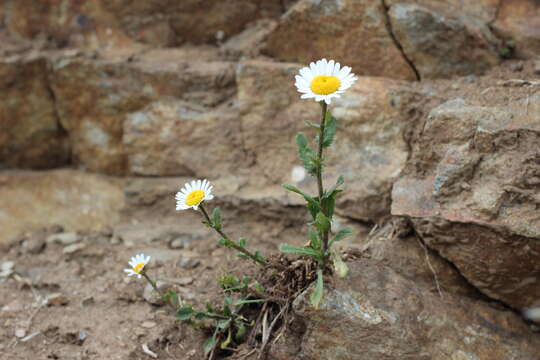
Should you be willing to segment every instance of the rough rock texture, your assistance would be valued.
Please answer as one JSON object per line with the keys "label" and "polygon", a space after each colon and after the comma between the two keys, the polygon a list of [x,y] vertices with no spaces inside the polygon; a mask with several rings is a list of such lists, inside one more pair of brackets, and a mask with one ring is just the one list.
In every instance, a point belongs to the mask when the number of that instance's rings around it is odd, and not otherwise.
{"label": "rough rock texture", "polygon": [[326,284],[326,292],[319,310],[315,310],[309,303],[308,291],[294,301],[295,312],[305,324],[305,334],[300,338],[285,338],[282,343],[291,342],[287,347],[274,346],[271,355],[273,359],[284,360],[304,358],[313,360],[400,359],[420,360],[443,359],[463,360],[467,359],[484,360],[536,359],[540,348],[540,341],[514,313],[490,306],[484,302],[448,294],[441,297],[435,292],[429,290],[424,283],[404,278],[389,267],[371,260],[360,260],[351,264],[351,271],[347,279],[334,281],[333,285]]}
{"label": "rough rock texture", "polygon": [[506,39],[513,44],[515,55],[522,58],[536,58],[540,53],[540,2],[533,0],[506,0],[501,2],[496,21],[493,23],[493,27],[497,34]]}
{"label": "rough rock texture", "polygon": [[539,300],[540,294],[538,284],[540,269],[540,219],[537,213],[540,178],[540,152],[537,145],[540,138],[540,124],[537,119],[540,111],[540,97],[534,95],[511,103],[505,107],[469,105],[465,100],[458,99],[447,102],[432,110],[413,146],[412,155],[404,176],[397,181],[393,190],[392,214],[414,217],[415,227],[427,244],[457,266],[461,273],[475,286],[489,296],[503,301],[516,308],[528,307]]}
{"label": "rough rock texture", "polygon": [[[372,220],[387,214],[390,203],[390,190],[393,182],[399,174],[408,156],[408,150],[405,137],[414,120],[405,116],[416,94],[403,83],[387,79],[363,77],[340,99],[334,100],[332,112],[339,120],[339,127],[336,137],[336,145],[328,151],[328,165],[325,181],[329,184],[342,174],[345,178],[347,194],[339,199],[339,209],[348,216]],[[298,131],[309,133],[314,131],[306,126],[305,120],[318,121],[320,110],[317,104],[299,99],[291,80],[298,69],[298,65],[256,61],[250,61],[241,63],[238,73],[238,95],[245,150],[254,162],[250,182],[272,185],[288,183],[315,189],[315,180],[307,175],[299,165],[294,137]]]}
{"label": "rough rock texture", "polygon": [[449,7],[445,9],[440,7],[436,10],[416,4],[396,3],[389,8],[388,14],[390,19],[392,32],[401,46],[406,57],[413,63],[421,78],[428,78],[449,77],[453,75],[463,75],[481,73],[500,62],[499,55],[497,48],[499,41],[491,32],[488,24],[476,18],[467,16],[455,16],[455,9]]}
{"label": "rough rock texture", "polygon": [[353,67],[355,73],[360,75],[383,76],[391,78],[412,80],[417,79],[414,71],[403,56],[394,42],[387,28],[387,19],[382,1],[362,0],[325,0],[321,1],[311,0],[299,0],[282,18],[277,28],[269,37],[264,52],[279,59],[294,62],[307,63],[324,57],[333,59]]}
{"label": "rough rock texture", "polygon": [[125,203],[120,180],[113,179],[71,170],[58,170],[45,172],[31,172],[13,171],[0,173],[0,202],[3,206],[0,210],[0,226],[2,230],[0,237],[0,243],[8,240],[21,232],[52,225],[61,225],[67,230],[103,229],[116,223],[120,218],[120,210]]}
{"label": "rough rock texture", "polygon": [[56,112],[54,98],[49,88],[47,78],[47,61],[42,57],[33,56],[24,58],[15,57],[11,58],[4,58],[0,60],[0,87],[2,94],[0,98],[0,167],[13,167],[43,169],[65,165],[69,160],[69,153],[66,140],[66,135],[60,124]]}
{"label": "rough rock texture", "polygon": [[155,1],[139,0],[52,0],[35,2],[34,0],[4,0],[0,5],[0,19],[5,25],[8,32],[15,37],[25,39],[48,38],[52,46],[57,47],[75,46],[94,49],[139,46],[144,43],[153,46],[175,46],[186,42],[193,43],[218,43],[243,30],[246,25],[255,20],[263,18],[278,18],[286,9],[287,3],[279,0],[232,0],[228,1],[198,0],[159,0]]}
{"label": "rough rock texture", "polygon": [[[204,112],[228,99],[233,94],[228,90],[234,83],[234,68],[232,63],[215,61],[215,50],[198,51],[188,48],[180,50],[155,50],[142,54],[129,63],[123,58],[116,58],[95,60],[84,57],[61,58],[55,61],[51,81],[51,85],[57,100],[57,107],[61,123],[68,132],[73,152],[73,161],[91,170],[111,174],[125,174],[128,169],[128,158],[123,146],[124,122],[127,130],[133,130],[134,120],[144,121],[143,116],[139,112],[152,102],[161,99],[172,98],[188,102],[195,112]],[[141,174],[156,174],[150,169],[137,172]],[[81,86],[86,91],[80,92]]]}

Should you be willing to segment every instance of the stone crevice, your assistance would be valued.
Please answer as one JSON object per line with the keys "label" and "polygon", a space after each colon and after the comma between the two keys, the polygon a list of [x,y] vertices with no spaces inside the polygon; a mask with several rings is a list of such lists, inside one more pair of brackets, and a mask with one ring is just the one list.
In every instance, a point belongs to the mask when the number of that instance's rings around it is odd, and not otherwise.
{"label": "stone crevice", "polygon": [[421,77],[420,74],[412,60],[407,56],[402,46],[395,35],[392,26],[389,14],[388,15],[389,7],[385,0],[381,0],[381,2],[385,19],[385,23],[389,36],[396,47],[401,54],[406,63],[410,66],[414,73],[417,81],[421,81]]}
{"label": "stone crevice", "polygon": [[67,130],[63,125],[61,119],[60,112],[58,108],[57,96],[52,86],[50,76],[50,72],[48,71],[45,77],[45,86],[48,93],[50,97],[54,111],[54,118],[56,122],[58,129],[59,135],[67,140],[67,147],[68,145],[67,154],[66,165],[72,164],[72,158],[71,145],[69,141],[69,134]]}

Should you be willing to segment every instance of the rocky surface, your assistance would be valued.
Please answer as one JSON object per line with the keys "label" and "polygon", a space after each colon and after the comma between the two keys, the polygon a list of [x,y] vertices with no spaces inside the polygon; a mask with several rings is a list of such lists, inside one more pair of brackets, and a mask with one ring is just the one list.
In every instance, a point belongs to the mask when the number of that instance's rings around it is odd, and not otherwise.
{"label": "rocky surface", "polygon": [[537,274],[540,270],[538,258],[540,231],[540,225],[536,211],[538,200],[536,196],[540,171],[538,146],[540,125],[536,119],[540,103],[535,95],[502,107],[471,105],[461,98],[444,103],[431,111],[414,146],[407,176],[400,178],[394,186],[392,212],[397,215],[407,215],[415,218],[416,227],[430,247],[434,248],[458,267],[463,274],[478,288],[485,293],[518,308],[532,305],[538,298]]}
{"label": "rocky surface", "polygon": [[0,212],[0,225],[3,229],[0,238],[0,243],[4,244],[23,231],[29,231],[53,225],[60,225],[67,230],[103,230],[120,221],[120,214],[124,201],[121,180],[70,170],[59,170],[46,172],[14,171],[0,173],[0,198],[3,206]]}
{"label": "rocky surface", "polygon": [[296,339],[297,349],[285,351],[277,345],[273,352],[274,359],[284,360],[301,358],[314,359],[363,359],[367,357],[377,359],[476,359],[480,360],[497,359],[534,359],[537,355],[540,341],[515,314],[482,302],[447,294],[442,297],[426,288],[422,282],[406,279],[388,267],[371,260],[360,260],[351,266],[351,272],[346,280],[338,280],[328,286],[326,294],[318,311],[308,304],[309,290],[295,300],[294,309],[306,328],[302,337]]}

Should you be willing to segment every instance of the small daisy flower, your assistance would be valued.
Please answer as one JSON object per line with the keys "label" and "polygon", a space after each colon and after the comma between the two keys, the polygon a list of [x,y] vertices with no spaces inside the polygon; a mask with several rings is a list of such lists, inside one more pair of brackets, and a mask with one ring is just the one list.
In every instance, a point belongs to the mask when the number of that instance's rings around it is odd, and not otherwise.
{"label": "small daisy flower", "polygon": [[135,275],[139,278],[141,278],[141,272],[142,274],[144,268],[148,263],[150,260],[150,256],[145,257],[145,255],[141,253],[131,258],[131,261],[129,261],[130,269],[124,269],[124,270],[128,275],[129,276]]}
{"label": "small daisy flower", "polygon": [[347,66],[341,68],[340,63],[337,63],[333,60],[327,61],[325,58],[314,63],[312,62],[309,67],[302,68],[299,72],[301,74],[295,76],[296,81],[295,85],[299,92],[303,94],[300,98],[304,99],[313,98],[318,102],[324,101],[326,104],[330,104],[332,98],[337,98],[357,80],[357,77],[351,72],[351,68]]}
{"label": "small daisy flower", "polygon": [[198,210],[199,205],[205,200],[211,200],[215,197],[211,193],[213,186],[210,186],[210,183],[206,180],[194,180],[190,183],[186,183],[179,193],[176,194],[175,198],[177,202],[176,206],[176,210],[185,210],[191,208]]}

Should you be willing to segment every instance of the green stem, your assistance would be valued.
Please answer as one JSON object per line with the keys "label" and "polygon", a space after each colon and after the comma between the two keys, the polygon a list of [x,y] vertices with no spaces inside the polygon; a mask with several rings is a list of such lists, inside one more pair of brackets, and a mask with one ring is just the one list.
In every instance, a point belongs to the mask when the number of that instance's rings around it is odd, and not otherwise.
{"label": "green stem", "polygon": [[177,309],[175,305],[175,304],[172,303],[171,300],[165,300],[165,295],[161,292],[157,286],[156,282],[149,277],[144,270],[140,275],[142,275],[151,285],[155,291],[159,294],[161,298],[165,301],[176,311]]}
{"label": "green stem", "polygon": [[244,248],[238,245],[233,241],[221,230],[216,227],[202,204],[200,204],[199,207],[201,210],[201,212],[209,225],[224,239],[229,243],[231,247],[238,251],[242,253],[254,261],[264,266],[268,266],[267,262],[252,253]]}
{"label": "green stem", "polygon": [[[324,138],[325,132],[325,121],[327,110],[327,105],[324,101],[321,102],[322,112],[322,117],[320,127],[319,145],[318,152],[318,160],[316,175],[317,173],[317,178],[319,197],[319,203],[321,210],[325,216],[327,216],[327,212],[323,205],[323,198],[324,192],[322,176],[323,149]],[[323,240],[323,250],[326,255],[328,248],[329,235],[328,231],[324,231],[321,235]]]}

